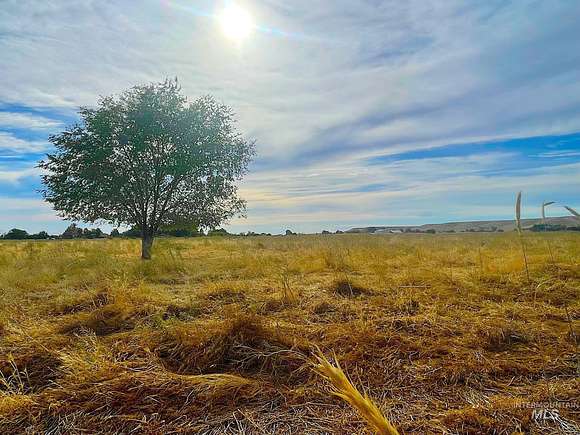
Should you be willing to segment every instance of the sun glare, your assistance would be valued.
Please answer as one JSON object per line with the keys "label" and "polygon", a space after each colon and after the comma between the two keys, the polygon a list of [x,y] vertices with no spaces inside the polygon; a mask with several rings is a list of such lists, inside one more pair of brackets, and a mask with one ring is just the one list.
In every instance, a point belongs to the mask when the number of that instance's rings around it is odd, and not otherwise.
{"label": "sun glare", "polygon": [[247,11],[234,4],[230,4],[223,12],[220,18],[222,28],[226,36],[231,39],[236,41],[240,41],[248,37],[254,28],[252,18]]}

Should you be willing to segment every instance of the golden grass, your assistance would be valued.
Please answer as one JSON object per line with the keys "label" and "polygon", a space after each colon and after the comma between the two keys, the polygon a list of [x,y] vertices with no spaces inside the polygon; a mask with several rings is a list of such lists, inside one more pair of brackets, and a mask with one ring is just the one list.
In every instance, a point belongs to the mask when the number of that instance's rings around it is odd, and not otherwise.
{"label": "golden grass", "polygon": [[[551,205],[555,204],[556,203],[553,201],[546,202],[545,200],[542,204],[541,213],[542,219],[542,223],[545,227],[547,223],[546,218],[546,208]],[[550,253],[550,258],[553,264],[556,262],[551,244],[549,238],[547,238],[546,241],[546,245],[548,249],[549,255]]]}
{"label": "golden grass", "polygon": [[[525,273],[518,233],[499,234],[409,235],[361,235],[194,239],[160,239],[151,262],[139,260],[139,241],[124,240],[0,242],[0,433],[51,433],[368,434],[376,431],[354,407],[328,393],[327,382],[311,370],[312,348],[334,355],[354,387],[366,393],[400,433],[566,433],[559,422],[535,422],[525,404],[533,402],[578,403],[578,322],[580,318],[580,233],[525,233],[530,282]],[[564,407],[559,410],[565,424],[578,425],[579,408]],[[328,371],[357,404],[364,403],[337,372]],[[551,242],[555,262],[546,248],[546,238]]]}
{"label": "golden grass", "polygon": [[349,403],[368,423],[379,435],[400,435],[397,430],[384,416],[376,405],[365,393],[364,397],[352,384],[343,371],[338,362],[334,366],[319,350],[316,356],[315,371],[328,380],[333,385],[333,394]]}
{"label": "golden grass", "polygon": [[515,211],[516,215],[516,226],[519,237],[520,242],[523,256],[527,279],[530,283],[530,278],[528,262],[526,248],[524,240],[523,233],[521,217],[521,212],[522,192],[519,192],[516,199]]}

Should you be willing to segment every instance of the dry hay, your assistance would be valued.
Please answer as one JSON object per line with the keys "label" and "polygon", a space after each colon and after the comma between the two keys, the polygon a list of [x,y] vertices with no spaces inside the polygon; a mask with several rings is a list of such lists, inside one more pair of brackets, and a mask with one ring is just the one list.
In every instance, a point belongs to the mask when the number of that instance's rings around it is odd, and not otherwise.
{"label": "dry hay", "polygon": [[[59,433],[340,434],[371,434],[375,426],[364,412],[385,417],[400,433],[573,433],[580,419],[577,404],[579,389],[578,322],[580,318],[580,245],[577,234],[526,234],[525,243],[530,279],[526,273],[518,234],[495,235],[310,237],[206,240],[159,240],[158,252],[170,250],[179,242],[179,259],[161,255],[144,265],[135,255],[139,248],[130,240],[78,243],[3,243],[3,265],[0,276],[0,433]],[[312,370],[313,349],[318,347],[327,355],[335,355],[348,379],[325,366],[335,388]],[[561,405],[559,421],[534,421],[530,407],[534,402]],[[354,408],[332,393],[339,393],[346,388]],[[373,413],[363,406],[364,399],[375,406]],[[551,237],[551,253],[547,250],[545,237]]]}

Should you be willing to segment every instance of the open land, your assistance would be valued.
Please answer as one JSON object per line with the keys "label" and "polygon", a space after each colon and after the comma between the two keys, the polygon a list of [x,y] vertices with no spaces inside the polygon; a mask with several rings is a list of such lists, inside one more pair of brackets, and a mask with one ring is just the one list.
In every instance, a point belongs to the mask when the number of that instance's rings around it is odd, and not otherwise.
{"label": "open land", "polygon": [[[580,233],[524,234],[531,277],[526,276],[521,248],[516,233],[489,234],[410,234],[162,239],[156,242],[153,261],[139,260],[139,241],[125,239],[82,241],[0,242],[0,433],[45,433],[356,434],[372,433],[360,415],[332,393],[328,382],[311,369],[316,348],[341,366],[356,387],[368,395],[401,433],[576,433],[580,420],[579,398]],[[558,409],[558,419],[533,419],[533,407],[547,402]]]}

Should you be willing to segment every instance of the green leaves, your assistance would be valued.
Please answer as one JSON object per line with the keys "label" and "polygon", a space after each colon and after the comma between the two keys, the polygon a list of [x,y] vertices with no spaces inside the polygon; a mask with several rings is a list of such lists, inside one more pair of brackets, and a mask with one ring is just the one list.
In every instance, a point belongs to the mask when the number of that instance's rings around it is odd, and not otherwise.
{"label": "green leaves", "polygon": [[115,97],[101,98],[96,108],[81,108],[79,112],[82,122],[50,138],[57,151],[38,164],[48,172],[43,177],[45,199],[65,218],[92,222],[99,221],[137,226],[147,233],[155,232],[163,225],[187,222],[200,227],[214,227],[244,210],[245,202],[237,197],[237,182],[245,173],[254,153],[254,143],[245,139],[236,129],[233,110],[207,95],[191,103],[183,96],[176,80],[167,80],[163,82],[134,87]]}

